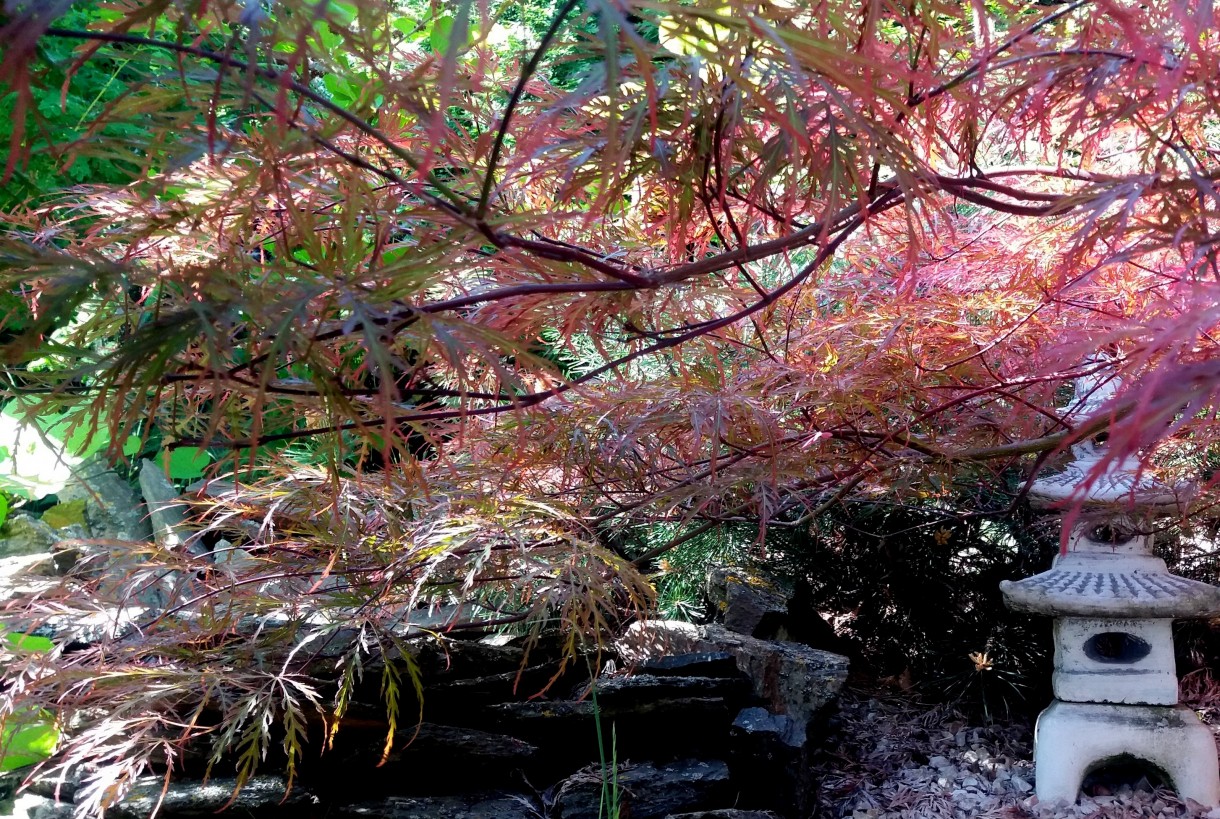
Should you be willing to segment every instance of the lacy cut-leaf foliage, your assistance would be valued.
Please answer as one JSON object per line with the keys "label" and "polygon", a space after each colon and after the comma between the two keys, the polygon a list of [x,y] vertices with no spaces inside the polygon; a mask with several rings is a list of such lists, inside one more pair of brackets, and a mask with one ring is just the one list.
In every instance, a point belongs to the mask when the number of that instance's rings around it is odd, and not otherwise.
{"label": "lacy cut-leaf foliage", "polygon": [[[0,73],[12,114],[6,176],[61,174],[0,213],[6,393],[29,413],[59,411],[122,447],[202,449],[240,483],[206,514],[259,522],[240,547],[255,561],[226,575],[219,557],[148,548],[127,570],[88,581],[96,600],[134,600],[154,580],[168,601],[136,638],[11,665],[6,707],[55,699],[70,717],[104,700],[114,712],[71,739],[61,760],[103,765],[90,805],[106,804],[145,766],[171,767],[189,738],[210,733],[220,759],[235,755],[244,777],[265,751],[272,723],[296,738],[304,710],[343,714],[343,685],[322,692],[308,670],[321,645],[294,643],[292,628],[337,611],[360,633],[345,667],[402,652],[395,618],[425,603],[471,604],[511,623],[562,622],[570,639],[601,630],[649,596],[634,567],[606,547],[617,526],[681,523],[683,534],[635,560],[640,567],[672,545],[727,520],[802,527],[850,493],[937,502],[955,484],[1042,465],[1072,442],[1106,430],[1113,455],[1143,452],[1156,467],[1196,471],[1210,456],[1217,385],[1220,46],[1213,4],[1187,0],[1084,0],[1047,6],[1004,1],[667,3],[638,0],[451,4],[373,0],[280,4],[148,1],[69,10],[66,2],[17,2],[0,19]],[[1064,415],[1064,383],[1103,365],[1119,371],[1124,388],[1092,419]],[[82,121],[61,127],[77,81],[99,82],[91,69],[112,75]],[[27,605],[42,614],[85,606],[77,589]],[[288,625],[227,638],[282,608]],[[279,465],[308,461],[317,477]]]}
{"label": "lacy cut-leaf foliage", "polygon": [[[27,701],[55,703],[58,724],[74,726],[55,767],[87,776],[75,802],[85,810],[101,809],[150,768],[170,771],[207,748],[207,768],[236,766],[240,787],[275,748],[291,782],[313,724],[324,724],[326,743],[332,742],[358,691],[375,680],[385,704],[386,754],[397,732],[418,722],[426,695],[416,659],[422,638],[511,627],[523,637],[526,656],[546,630],[562,623],[565,643],[556,678],[587,643],[618,629],[624,616],[640,616],[651,604],[651,588],[626,562],[571,527],[572,512],[496,495],[465,495],[458,486],[438,486],[447,502],[419,508],[412,486],[346,480],[337,483],[324,473],[301,471],[240,488],[212,484],[197,500],[198,540],[216,544],[207,552],[116,544],[111,555],[97,554],[79,564],[59,587],[29,601],[9,625],[19,629],[57,628],[58,646],[51,654],[16,653],[7,658],[4,711],[18,715]],[[84,645],[71,636],[83,625],[103,632]]]}

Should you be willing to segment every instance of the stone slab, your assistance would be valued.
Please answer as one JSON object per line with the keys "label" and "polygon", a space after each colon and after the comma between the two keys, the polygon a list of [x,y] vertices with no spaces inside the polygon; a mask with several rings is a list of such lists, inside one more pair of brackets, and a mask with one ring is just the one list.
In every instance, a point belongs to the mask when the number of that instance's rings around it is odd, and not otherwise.
{"label": "stone slab", "polygon": [[[678,760],[664,765],[646,763],[620,769],[617,775],[617,789],[631,819],[660,819],[671,814],[714,807],[731,795],[729,768],[725,762],[717,760]],[[607,815],[601,805],[603,779],[600,772],[583,772],[571,777],[560,786],[556,796],[556,819],[603,819]]]}
{"label": "stone slab", "polygon": [[536,819],[541,814],[530,798],[524,795],[509,795],[484,793],[450,796],[416,797],[391,797],[381,801],[350,805],[336,810],[334,815],[343,819]]}
{"label": "stone slab", "polygon": [[234,816],[248,815],[264,810],[280,808],[286,816],[316,803],[312,795],[297,785],[289,792],[285,781],[280,777],[272,775],[256,775],[235,795],[237,781],[230,778],[218,778],[203,782],[184,780],[172,780],[167,789],[161,777],[143,777],[120,802],[106,810],[106,819],[147,819],[156,808],[158,817],[202,817],[214,815],[225,805]]}
{"label": "stone slab", "polygon": [[848,658],[793,642],[760,639],[734,633],[715,625],[700,627],[677,621],[653,620],[634,623],[616,644],[616,648],[625,661],[639,663],[670,654],[724,651],[734,656],[739,670],[750,679],[755,695],[764,701],[770,711],[808,722],[836,698],[846,680],[849,666]]}

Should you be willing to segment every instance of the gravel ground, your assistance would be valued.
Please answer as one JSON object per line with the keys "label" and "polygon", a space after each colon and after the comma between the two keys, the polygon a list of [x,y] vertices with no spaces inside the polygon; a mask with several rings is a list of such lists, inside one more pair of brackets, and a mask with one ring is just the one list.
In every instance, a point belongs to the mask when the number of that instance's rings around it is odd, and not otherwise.
{"label": "gravel ground", "polygon": [[[1034,774],[1032,762],[1032,722],[1013,721],[973,724],[952,708],[925,704],[905,692],[899,696],[848,689],[841,698],[840,711],[815,762],[814,777],[821,782],[817,811],[812,819],[1000,819],[1095,819],[1149,817],[1206,817],[1220,819],[1220,811],[1209,812],[1197,803],[1184,804],[1170,788],[1157,786],[1137,771],[1116,771],[1109,777],[1086,783],[1085,793],[1076,805],[1042,805],[1034,795]],[[1195,708],[1214,731],[1220,730],[1220,687],[1205,676],[1183,681],[1183,701]]]}

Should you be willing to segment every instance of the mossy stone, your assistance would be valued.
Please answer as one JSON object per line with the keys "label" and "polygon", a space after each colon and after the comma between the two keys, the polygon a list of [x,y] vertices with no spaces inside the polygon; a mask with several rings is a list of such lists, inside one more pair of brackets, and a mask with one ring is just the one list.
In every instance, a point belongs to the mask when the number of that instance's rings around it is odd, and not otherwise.
{"label": "mossy stone", "polygon": [[86,519],[85,515],[86,505],[86,500],[82,498],[60,503],[46,510],[42,516],[42,520],[54,529],[59,529],[74,525],[86,525]]}

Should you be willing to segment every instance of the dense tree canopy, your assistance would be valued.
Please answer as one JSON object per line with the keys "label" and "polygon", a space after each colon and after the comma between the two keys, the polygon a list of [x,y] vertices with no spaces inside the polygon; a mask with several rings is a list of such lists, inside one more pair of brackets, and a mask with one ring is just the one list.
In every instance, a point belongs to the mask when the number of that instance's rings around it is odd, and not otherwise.
{"label": "dense tree canopy", "polygon": [[[799,528],[842,499],[887,496],[934,502],[969,484],[1030,473],[1074,441],[1107,430],[1113,455],[1141,452],[1151,466],[1196,474],[1211,462],[1219,371],[1220,35],[1212,2],[1089,0],[1044,5],[993,0],[672,3],[643,0],[450,3],[379,0],[282,4],[150,1],[89,7],[30,0],[0,16],[0,72],[10,135],[0,241],[7,393],[31,413],[59,413],[108,437],[114,451],[200,450],[220,472],[258,485],[214,514],[294,514],[292,525],[263,528],[267,570],[303,581],[260,593],[311,596],[333,571],[383,607],[365,609],[372,630],[437,593],[482,594],[506,622],[557,616],[577,633],[606,626],[624,604],[645,607],[650,590],[612,541],[632,523],[680,523],[637,566],[696,533],[732,520]],[[1121,373],[1123,389],[1098,416],[1065,418],[1066,381],[1104,366]],[[204,699],[231,685],[270,709],[322,696],[232,675],[206,679]],[[166,702],[132,697],[128,717],[146,763],[164,738]],[[221,582],[174,609],[221,611]],[[114,756],[100,734],[76,747],[82,756]],[[70,690],[75,678],[30,675],[46,686]],[[198,686],[198,664],[165,684]],[[239,729],[219,743],[243,750]]]}
{"label": "dense tree canopy", "polygon": [[[1091,350],[1110,350],[1138,392],[1136,420],[1111,431],[1130,450],[1164,437],[1166,421],[1192,426],[1212,397],[1217,122],[1215,32],[1208,3],[1055,5],[848,3],[724,6],[565,4],[524,22],[513,7],[322,3],[268,14],[255,5],[155,3],[57,21],[55,4],[17,12],[4,27],[12,129],[7,175],[52,162],[63,179],[13,203],[4,247],[7,283],[28,300],[6,352],[20,386],[109,429],[112,438],[160,436],[167,446],[232,450],[251,464],[289,442],[323,438],[335,464],[387,456],[410,481],[429,481],[417,460],[507,473],[531,493],[562,485],[579,504],[659,516],[737,509],[765,518],[847,483],[924,483],[938,462],[980,461],[1054,449],[1074,433],[1056,418],[1054,391]],[[84,71],[111,75],[72,139],[52,126]],[[83,162],[105,170],[94,185],[66,185]]]}

